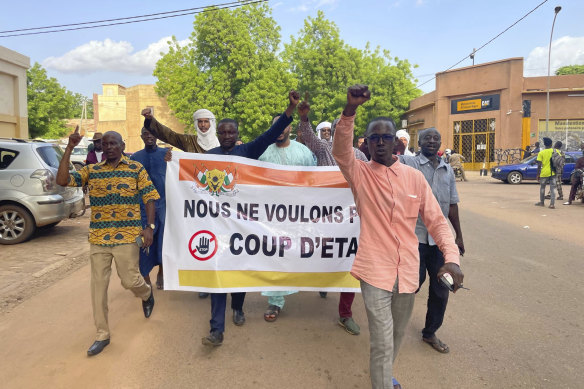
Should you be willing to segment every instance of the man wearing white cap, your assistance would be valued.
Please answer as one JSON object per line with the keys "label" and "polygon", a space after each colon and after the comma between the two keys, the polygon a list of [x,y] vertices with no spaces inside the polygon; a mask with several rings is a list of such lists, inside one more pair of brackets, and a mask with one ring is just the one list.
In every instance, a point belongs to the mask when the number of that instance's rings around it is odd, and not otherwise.
{"label": "man wearing white cap", "polygon": [[197,135],[183,134],[177,133],[157,121],[153,116],[151,108],[144,108],[141,113],[145,118],[144,126],[149,132],[157,138],[182,150],[188,152],[204,153],[211,149],[219,146],[219,142],[216,135],[216,130],[215,117],[209,110],[201,109],[195,112],[193,116],[195,127],[197,131]]}
{"label": "man wearing white cap", "polygon": [[414,153],[411,152],[408,147],[410,140],[410,136],[407,131],[402,129],[396,132],[396,137],[399,141],[403,143],[405,147],[404,154],[405,155],[410,156],[414,156]]}

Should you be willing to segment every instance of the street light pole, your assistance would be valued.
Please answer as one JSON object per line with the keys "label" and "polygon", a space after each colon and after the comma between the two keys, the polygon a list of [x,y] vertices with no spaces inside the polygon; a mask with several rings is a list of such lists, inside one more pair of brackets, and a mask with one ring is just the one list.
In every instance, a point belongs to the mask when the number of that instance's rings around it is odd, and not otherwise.
{"label": "street light pole", "polygon": [[561,5],[554,8],[555,13],[551,30],[549,47],[548,52],[548,68],[547,85],[546,108],[546,132],[550,131],[549,130],[549,108],[550,102],[549,104],[550,81],[550,76],[551,54],[551,47],[552,43],[553,31],[557,15],[561,9]]}

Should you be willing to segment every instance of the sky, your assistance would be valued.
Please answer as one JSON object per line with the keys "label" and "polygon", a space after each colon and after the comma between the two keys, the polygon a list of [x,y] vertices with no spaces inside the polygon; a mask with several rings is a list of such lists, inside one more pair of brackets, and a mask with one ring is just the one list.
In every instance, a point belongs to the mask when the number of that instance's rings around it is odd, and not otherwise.
{"label": "sky", "polygon": [[[551,61],[551,72],[563,65],[584,64],[584,1],[580,0],[482,0],[270,0],[273,16],[281,29],[281,50],[303,26],[304,20],[322,10],[326,18],[339,26],[341,38],[349,45],[362,49],[367,43],[389,50],[392,55],[418,66],[412,70],[422,90],[427,93],[435,89],[434,75],[465,59],[455,68],[473,65],[469,54],[502,32],[538,5],[543,4],[508,31],[476,53],[475,64],[515,57],[524,57],[524,76],[547,76],[548,48],[555,6],[562,6],[554,27]],[[186,41],[192,32],[194,16],[188,15],[169,19],[75,31],[15,37],[0,37],[0,45],[30,57],[31,65],[38,62],[67,89],[88,96],[102,93],[101,83],[116,83],[128,87],[139,84],[154,84],[156,80],[152,73],[160,52],[166,50],[168,37],[174,36],[180,41]],[[44,1],[34,0],[4,3],[0,15],[0,31],[76,23],[142,15],[224,3],[230,0],[165,1],[103,0],[98,2]]]}

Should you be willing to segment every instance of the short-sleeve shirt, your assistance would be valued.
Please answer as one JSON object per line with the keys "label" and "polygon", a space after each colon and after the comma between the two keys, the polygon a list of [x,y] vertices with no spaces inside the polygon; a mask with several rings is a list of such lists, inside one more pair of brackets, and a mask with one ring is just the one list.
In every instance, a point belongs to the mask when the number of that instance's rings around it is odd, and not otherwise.
{"label": "short-sleeve shirt", "polygon": [[70,174],[69,185],[79,187],[88,184],[91,209],[91,219],[89,229],[89,242],[96,245],[111,246],[133,243],[142,230],[140,208],[141,201],[145,204],[151,200],[156,200],[160,198],[145,169],[139,162],[129,160],[126,156],[122,156],[117,166],[112,166],[105,161],[95,164],[86,166],[80,170]]}
{"label": "short-sleeve shirt", "polygon": [[544,178],[547,177],[554,175],[554,174],[551,169],[551,163],[550,163],[553,150],[552,148],[546,148],[538,153],[537,160],[538,161],[540,161],[542,165],[540,173],[540,177]]}
{"label": "short-sleeve shirt", "polygon": [[[413,167],[422,172],[432,190],[446,220],[449,214],[450,206],[459,202],[459,198],[456,187],[455,180],[455,176],[451,166],[445,162],[442,158],[439,158],[439,164],[435,169],[429,159],[422,154],[413,157],[407,156],[401,156],[400,161],[409,166]],[[429,233],[421,217],[418,217],[415,231],[418,238],[419,243],[432,245],[436,245],[436,243]]]}

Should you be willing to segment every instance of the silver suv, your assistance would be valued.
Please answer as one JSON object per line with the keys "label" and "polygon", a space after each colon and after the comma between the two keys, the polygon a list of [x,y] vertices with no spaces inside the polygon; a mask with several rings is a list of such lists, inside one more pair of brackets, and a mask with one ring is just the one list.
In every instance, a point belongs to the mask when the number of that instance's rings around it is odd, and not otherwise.
{"label": "silver suv", "polygon": [[[81,216],[85,211],[85,199],[81,188],[69,187],[62,187],[56,184],[56,175],[63,152],[58,146],[49,143],[16,139],[0,138],[0,244],[18,244],[30,238],[38,227],[50,228],[58,224],[61,220],[71,217]],[[74,172],[74,167],[70,164],[70,170]]]}

